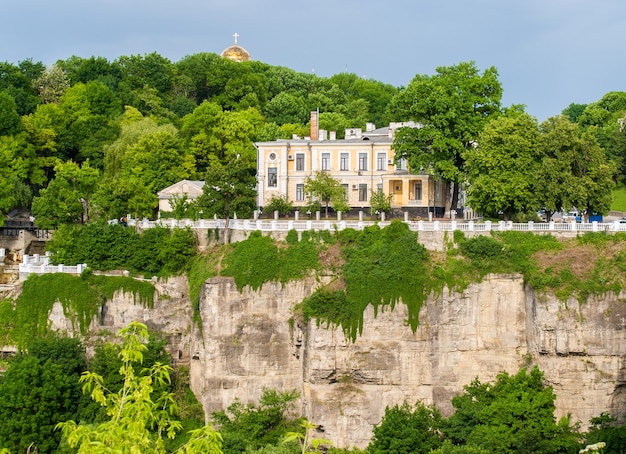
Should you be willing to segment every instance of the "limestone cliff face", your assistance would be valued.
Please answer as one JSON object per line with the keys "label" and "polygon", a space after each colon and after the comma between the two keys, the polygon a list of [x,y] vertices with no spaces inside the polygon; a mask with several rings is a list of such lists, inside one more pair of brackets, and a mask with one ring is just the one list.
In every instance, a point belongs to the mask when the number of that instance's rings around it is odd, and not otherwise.
{"label": "limestone cliff face", "polygon": [[[189,362],[192,342],[190,337],[194,334],[192,328],[192,320],[193,310],[190,304],[187,280],[183,277],[176,277],[165,280],[155,280],[155,302],[152,308],[146,307],[136,300],[133,294],[121,292],[117,292],[110,301],[107,301],[98,317],[93,319],[89,328],[89,332],[99,338],[111,338],[121,329],[134,320],[145,324],[151,329],[159,332],[168,339],[168,350],[176,361],[184,364]],[[66,314],[61,304],[57,302],[53,306],[49,319],[51,329],[73,336],[79,335],[79,326],[73,325],[71,314]]]}
{"label": "limestone cliff face", "polygon": [[225,408],[237,397],[244,402],[257,401],[264,387],[285,390],[297,389],[301,394],[302,413],[310,420],[324,427],[324,437],[331,439],[339,446],[365,447],[371,438],[373,426],[381,421],[386,407],[408,401],[435,404],[447,415],[452,411],[450,399],[474,379],[492,382],[501,371],[516,373],[521,366],[538,364],[557,394],[557,416],[569,414],[584,424],[605,410],[617,415],[626,412],[626,305],[616,296],[607,295],[579,306],[574,300],[564,304],[552,297],[537,297],[532,290],[524,287],[522,276],[491,276],[461,293],[447,292],[431,297],[420,313],[420,326],[414,334],[406,324],[407,308],[400,303],[393,311],[379,312],[376,317],[371,309],[364,315],[364,330],[354,343],[346,339],[341,330],[319,326],[313,321],[304,326],[293,319],[292,308],[319,285],[314,279],[287,284],[267,284],[259,291],[238,291],[232,279],[218,278],[207,281],[201,301],[202,332],[191,336],[191,384],[207,413]]}
{"label": "limestone cliff face", "polygon": [[[475,378],[484,382],[494,380],[501,371],[516,373],[521,366],[539,365],[556,394],[557,416],[569,414],[585,426],[591,418],[606,410],[617,416],[626,412],[626,295],[609,295],[591,299],[581,306],[574,300],[563,303],[550,296],[539,296],[525,286],[520,275],[493,275],[459,293],[445,291],[430,298],[420,312],[420,325],[414,334],[406,324],[407,310],[403,304],[377,314],[370,308],[365,312],[363,333],[354,343],[346,339],[341,330],[318,325],[313,321],[305,325],[292,315],[293,306],[312,293],[320,283],[313,278],[287,284],[266,284],[258,291],[238,290],[231,278],[212,278],[205,283],[200,304],[202,331],[193,321],[186,280],[181,278],[155,282],[156,294],[154,308],[145,308],[129,294],[118,292],[89,327],[94,335],[112,334],[134,320],[143,322],[167,336],[171,353],[179,363],[189,363],[191,385],[207,414],[228,407],[237,396],[242,402],[257,402],[264,388],[300,391],[299,411],[310,420],[324,427],[323,437],[333,440],[339,446],[365,447],[371,439],[373,426],[381,422],[386,406],[417,401],[437,405],[446,416],[452,412],[450,400]],[[77,331],[58,303],[49,315],[52,328],[73,334]]]}

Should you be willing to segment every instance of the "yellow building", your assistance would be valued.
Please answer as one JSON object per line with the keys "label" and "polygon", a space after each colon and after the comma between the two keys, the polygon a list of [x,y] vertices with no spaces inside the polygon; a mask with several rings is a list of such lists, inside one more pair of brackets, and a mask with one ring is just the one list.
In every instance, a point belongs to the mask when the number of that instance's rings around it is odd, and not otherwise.
{"label": "yellow building", "polygon": [[309,202],[304,190],[305,180],[317,171],[327,171],[344,186],[351,209],[350,215],[356,215],[360,210],[369,215],[372,192],[382,189],[384,193],[392,195],[391,206],[393,216],[403,216],[406,211],[412,219],[418,216],[427,218],[430,211],[437,217],[444,216],[446,185],[424,173],[414,173],[409,171],[404,160],[395,164],[392,146],[396,129],[403,126],[418,127],[416,123],[392,123],[388,127],[377,129],[370,123],[364,132],[361,128],[347,129],[344,139],[337,139],[334,131],[318,130],[316,111],[311,114],[311,137],[255,143],[257,150],[257,180],[258,206],[262,208],[268,204],[273,197],[286,195],[296,210],[304,208]]}

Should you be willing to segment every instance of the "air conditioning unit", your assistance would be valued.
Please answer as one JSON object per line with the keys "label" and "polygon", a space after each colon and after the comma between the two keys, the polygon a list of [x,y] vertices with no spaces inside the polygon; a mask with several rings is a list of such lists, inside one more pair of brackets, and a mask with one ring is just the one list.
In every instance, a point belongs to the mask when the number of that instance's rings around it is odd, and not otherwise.
{"label": "air conditioning unit", "polygon": [[391,159],[388,160],[388,165],[391,165],[395,162]]}
{"label": "air conditioning unit", "polygon": [[355,184],[352,185],[352,190],[357,190],[358,188],[359,187]]}
{"label": "air conditioning unit", "polygon": [[292,155],[288,155],[288,159],[289,161],[293,161],[294,160],[294,156]]}

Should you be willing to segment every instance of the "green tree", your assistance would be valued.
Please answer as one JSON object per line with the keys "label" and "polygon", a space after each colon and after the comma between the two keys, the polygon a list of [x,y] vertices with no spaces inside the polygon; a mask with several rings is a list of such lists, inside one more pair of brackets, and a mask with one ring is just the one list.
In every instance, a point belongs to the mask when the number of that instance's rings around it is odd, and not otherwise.
{"label": "green tree", "polygon": [[10,135],[18,133],[21,129],[21,121],[20,116],[17,111],[17,107],[15,101],[12,96],[0,90],[0,136],[5,135]]}
{"label": "green tree", "polygon": [[263,389],[258,405],[241,403],[237,398],[225,411],[216,412],[212,413],[212,420],[219,425],[221,434],[224,440],[224,453],[229,454],[240,453],[270,445],[278,445],[281,439],[286,433],[297,429],[299,422],[287,418],[287,413],[291,412],[299,395],[296,391],[284,392],[279,392],[269,389]]}
{"label": "green tree", "polygon": [[452,183],[452,197],[449,207],[456,207],[459,193],[459,184],[465,183],[465,153],[473,148],[484,126],[490,118],[499,114],[502,91],[496,68],[492,67],[480,74],[474,62],[464,62],[453,67],[437,67],[437,74],[433,76],[418,75],[410,83],[407,88],[392,100],[390,108],[396,118],[416,120],[422,126],[418,128],[401,128],[397,131],[393,146],[396,152],[396,158],[406,158],[412,170],[423,170]]}
{"label": "green tree", "polygon": [[72,159],[78,162],[82,162],[89,159],[92,166],[102,170],[103,164],[103,146],[115,140],[119,132],[115,119],[122,113],[122,104],[116,93],[103,83],[98,81],[91,81],[85,84],[80,83],[68,88],[58,104],[62,115],[53,126],[57,135],[57,152],[60,158],[64,160]]}
{"label": "green tree", "polygon": [[70,83],[65,71],[58,65],[56,64],[49,68],[46,68],[39,78],[34,81],[34,85],[38,89],[40,98],[42,99],[43,103],[58,103],[69,87]]}
{"label": "green tree", "polygon": [[391,209],[391,203],[393,196],[392,194],[385,194],[381,188],[377,188],[376,191],[372,190],[370,201],[371,211],[371,215],[375,215],[377,213],[383,213],[381,212],[389,213]]}
{"label": "green tree", "polygon": [[95,191],[99,177],[99,171],[91,167],[87,161],[80,166],[71,161],[58,164],[55,168],[56,176],[49,184],[47,188],[41,190],[39,196],[34,198],[32,209],[33,213],[37,219],[38,225],[43,228],[57,228],[60,224],[77,223],[83,223],[89,220],[90,213],[91,197]]}
{"label": "green tree", "polygon": [[307,177],[304,184],[304,191],[310,199],[317,199],[322,203],[325,209],[325,218],[329,217],[328,209],[331,204],[336,211],[343,211],[347,208],[346,195],[345,190],[340,181],[332,177],[328,172],[322,171],[316,171],[312,177]]}
{"label": "green tree", "polygon": [[441,415],[435,407],[428,407],[419,402],[412,406],[405,402],[401,405],[385,408],[385,414],[380,424],[373,427],[373,437],[367,449],[369,454],[426,454],[439,447],[441,443],[439,432],[441,425]]}
{"label": "green tree", "polygon": [[542,206],[548,211],[569,210],[574,207],[588,214],[593,212],[606,213],[611,207],[614,167],[612,163],[608,162],[604,151],[598,144],[592,131],[581,132],[579,126],[563,116],[551,117],[540,125],[539,148],[541,162],[535,181],[535,193],[539,195]]}
{"label": "green tree", "polygon": [[17,66],[7,62],[0,62],[0,91],[5,92],[13,98],[17,107],[17,111],[19,115],[27,115],[33,112],[40,101],[33,86],[33,80],[37,78],[45,68],[41,62],[34,63],[30,60],[25,60],[20,62]]}
{"label": "green tree", "polygon": [[[92,399],[106,408],[108,420],[96,425],[79,424],[72,420],[57,424],[68,444],[79,453],[109,453],[113,449],[119,452],[165,453],[164,437],[173,438],[182,426],[175,418],[177,411],[177,407],[172,394],[166,391],[155,393],[155,387],[170,382],[171,367],[157,362],[138,375],[135,370],[135,364],[143,362],[144,353],[147,348],[145,344],[148,337],[148,331],[145,325],[134,322],[119,331],[119,336],[122,340],[122,348],[119,354],[122,364],[120,372],[123,378],[123,387],[117,392],[109,392],[103,385],[103,377],[95,372],[85,372],[79,381],[83,384],[83,390],[91,394]],[[202,452],[216,454],[221,452],[221,437],[209,424],[200,429],[193,431],[191,439],[182,449],[183,453]]]}
{"label": "green tree", "polygon": [[14,452],[25,452],[34,448],[41,453],[55,452],[61,439],[61,434],[55,430],[55,425],[59,421],[75,417],[78,407],[80,392],[78,381],[79,376],[85,369],[84,351],[77,340],[66,338],[41,339],[31,343],[28,354],[23,354],[12,360],[8,369],[0,378],[0,447],[9,449]]}
{"label": "green tree", "polygon": [[492,452],[544,453],[576,452],[580,436],[568,417],[564,417],[557,423],[554,416],[555,406],[555,396],[552,388],[544,385],[542,372],[536,366],[529,372],[522,368],[515,376],[505,372],[501,373],[494,384],[484,384],[475,380],[465,388],[465,393],[451,399],[456,412],[444,422],[443,432],[454,444],[479,446]]}
{"label": "green tree", "polygon": [[266,104],[264,111],[269,121],[274,122],[280,125],[287,123],[305,123],[308,113],[303,99],[288,92],[280,92]]}
{"label": "green tree", "polygon": [[590,419],[590,428],[585,437],[585,444],[588,445],[603,442],[607,444],[601,452],[604,454],[623,454],[626,450],[626,423],[623,422],[619,423],[617,418],[612,416],[607,412],[603,412],[600,416]]}
{"label": "green tree", "polygon": [[534,118],[522,111],[512,110],[505,115],[492,119],[484,128],[475,147],[465,152],[465,169],[469,186],[468,191],[468,204],[475,210],[490,216],[498,216],[501,212],[507,222],[515,213],[536,211],[540,206],[533,185],[540,162],[536,151],[538,139],[538,127]]}
{"label": "green tree", "polygon": [[202,194],[198,200],[198,208],[203,210],[208,215],[215,214],[225,219],[224,234],[224,242],[229,243],[229,225],[231,216],[238,215],[244,217],[250,215],[255,205],[256,187],[256,180],[254,164],[242,157],[235,156],[225,165],[218,164],[208,169]]}

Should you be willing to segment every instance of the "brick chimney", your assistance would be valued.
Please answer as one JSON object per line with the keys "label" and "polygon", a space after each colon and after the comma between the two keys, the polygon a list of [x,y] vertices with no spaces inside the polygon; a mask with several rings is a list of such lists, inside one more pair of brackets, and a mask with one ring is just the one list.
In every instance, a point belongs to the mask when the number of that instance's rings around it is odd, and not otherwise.
{"label": "brick chimney", "polygon": [[312,111],[310,115],[310,137],[312,141],[317,141],[318,139],[319,128],[318,119],[319,112],[317,111]]}

